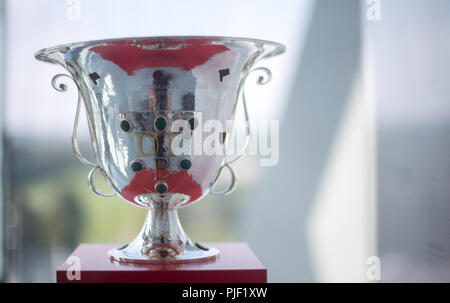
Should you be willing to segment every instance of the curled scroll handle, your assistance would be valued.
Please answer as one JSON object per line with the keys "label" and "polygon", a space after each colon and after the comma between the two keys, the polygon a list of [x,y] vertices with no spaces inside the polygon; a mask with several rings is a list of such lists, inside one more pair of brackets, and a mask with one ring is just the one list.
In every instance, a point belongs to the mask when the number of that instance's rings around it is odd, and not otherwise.
{"label": "curled scroll handle", "polygon": [[81,108],[82,99],[80,89],[73,77],[67,74],[58,74],[53,77],[51,82],[52,86],[55,90],[59,92],[63,92],[67,91],[67,85],[61,82],[60,81],[59,86],[57,83],[60,78],[65,77],[71,79],[75,84],[77,88],[78,95],[77,106],[73,127],[72,134],[72,144],[73,150],[77,158],[84,164],[88,166],[92,167],[88,175],[88,184],[91,191],[95,194],[102,197],[111,197],[117,195],[114,193],[103,193],[96,188],[93,181],[93,175],[98,168],[102,174],[110,185],[112,184],[109,178],[100,166],[88,160],[82,155],[80,151],[77,137],[77,133]]}
{"label": "curled scroll handle", "polygon": [[[245,85],[249,75],[258,72],[262,73],[257,79],[256,83],[259,85],[264,85],[271,81],[272,75],[271,71],[265,67],[260,67],[250,70],[241,80],[239,85],[238,94],[238,99],[241,95],[242,105],[244,113],[245,125],[246,123],[245,130],[246,132],[244,145],[242,149],[238,155],[234,158],[230,160],[227,159],[227,146],[224,142],[224,163],[219,169],[215,179],[209,186],[211,194],[216,195],[227,195],[234,191],[237,184],[237,178],[236,174],[231,166],[231,164],[236,162],[243,158],[247,151],[250,139],[251,134],[250,129],[250,124],[247,106],[245,91]],[[216,184],[218,180],[220,175],[224,168],[227,168],[231,176],[231,180],[229,186],[225,190],[218,192],[211,190]],[[233,117],[235,113],[235,109],[233,110]]]}

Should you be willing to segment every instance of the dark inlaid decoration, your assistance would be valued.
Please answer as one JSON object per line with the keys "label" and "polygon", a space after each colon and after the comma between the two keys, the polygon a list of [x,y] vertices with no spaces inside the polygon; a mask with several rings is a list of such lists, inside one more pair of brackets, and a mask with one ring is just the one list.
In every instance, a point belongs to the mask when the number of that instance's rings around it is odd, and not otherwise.
{"label": "dark inlaid decoration", "polygon": [[94,73],[90,73],[89,76],[94,83],[96,86],[97,84],[97,80],[101,78],[100,77],[95,71]]}
{"label": "dark inlaid decoration", "polygon": [[160,249],[159,252],[158,251],[160,257],[162,258],[166,258],[169,254],[167,250],[165,249]]}
{"label": "dark inlaid decoration", "polygon": [[126,120],[122,120],[120,124],[121,129],[125,132],[129,132],[131,129],[131,124]]}
{"label": "dark inlaid decoration", "polygon": [[154,80],[158,81],[162,79],[163,75],[162,71],[158,70],[156,70],[153,74],[153,76]]}
{"label": "dark inlaid decoration", "polygon": [[168,89],[172,75],[167,73],[165,74],[160,70],[156,70],[153,74],[153,89],[155,96],[155,106],[157,110],[167,110],[168,108]]}
{"label": "dark inlaid decoration", "polygon": [[226,132],[221,132],[219,138],[221,144],[224,144],[226,137]]}
{"label": "dark inlaid decoration", "polygon": [[168,242],[165,235],[163,234],[161,234],[158,238],[161,243],[164,244]]}
{"label": "dark inlaid decoration", "polygon": [[190,160],[188,159],[184,159],[179,162],[179,167],[184,170],[189,170],[191,168],[192,164]]}
{"label": "dark inlaid decoration", "polygon": [[225,69],[219,70],[219,75],[221,83],[222,82],[224,77],[230,74],[230,72],[229,68],[227,68]]}
{"label": "dark inlaid decoration", "polygon": [[166,193],[168,189],[166,185],[162,183],[158,184],[157,184],[155,188],[156,192],[160,194],[162,194]]}
{"label": "dark inlaid decoration", "polygon": [[210,249],[198,243],[195,243],[196,246],[200,249],[207,251]]}
{"label": "dark inlaid decoration", "polygon": [[138,129],[149,130],[147,129],[152,129],[154,126],[155,113],[153,112],[137,112],[133,113],[134,117],[133,121],[136,125],[133,124],[132,126]]}
{"label": "dark inlaid decoration", "polygon": [[197,126],[198,124],[198,120],[195,118],[193,117],[189,119],[188,122],[190,126],[191,130],[194,130]]}
{"label": "dark inlaid decoration", "polygon": [[158,133],[156,137],[156,157],[160,158],[164,158],[168,155],[166,154],[168,151],[164,144],[166,136],[165,133]]}
{"label": "dark inlaid decoration", "polygon": [[195,95],[192,93],[188,93],[182,96],[182,108],[183,110],[187,110],[194,111],[195,109]]}
{"label": "dark inlaid decoration", "polygon": [[164,169],[168,168],[169,164],[169,163],[168,159],[164,158],[155,158],[155,162],[157,170],[158,169]]}
{"label": "dark inlaid decoration", "polygon": [[140,161],[133,161],[131,164],[131,168],[134,172],[138,172],[142,170],[144,166],[143,165]]}
{"label": "dark inlaid decoration", "polygon": [[155,128],[159,130],[164,130],[166,128],[167,124],[167,122],[165,118],[163,117],[158,117],[155,121]]}

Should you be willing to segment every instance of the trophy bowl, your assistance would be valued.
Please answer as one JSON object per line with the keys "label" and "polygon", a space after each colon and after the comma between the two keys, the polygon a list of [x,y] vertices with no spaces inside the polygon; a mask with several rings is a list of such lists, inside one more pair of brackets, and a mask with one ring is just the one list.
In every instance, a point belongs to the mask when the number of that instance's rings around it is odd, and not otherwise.
{"label": "trophy bowl", "polygon": [[[138,236],[129,245],[107,252],[113,261],[145,263],[194,261],[214,258],[220,253],[217,249],[205,247],[191,241],[182,228],[177,213],[178,208],[191,204],[209,193],[223,195],[230,193],[236,185],[236,176],[230,164],[237,161],[244,155],[250,131],[243,87],[248,75],[256,70],[266,74],[258,78],[257,83],[264,84],[270,80],[270,71],[263,67],[252,69],[255,63],[261,59],[284,53],[285,47],[278,43],[253,39],[220,37],[155,37],[102,40],[67,44],[40,50],[35,55],[36,59],[62,65],[70,74],[57,74],[52,80],[53,87],[59,91],[65,91],[67,87],[59,78],[68,77],[74,81],[78,89],[78,103],[72,137],[73,150],[80,161],[92,168],[88,176],[88,183],[92,192],[103,197],[117,195],[132,204],[149,210],[144,226]],[[242,100],[246,122],[246,143],[241,153],[233,159],[227,159],[226,145],[231,133],[234,113],[239,100]],[[78,120],[82,103],[84,104],[96,162],[88,161],[80,152],[77,140]],[[224,191],[216,192],[213,188],[223,168],[229,170],[231,177],[230,185]],[[97,169],[103,176],[114,193],[102,193],[94,185],[92,178]],[[210,131],[207,145],[204,138],[205,129]]]}

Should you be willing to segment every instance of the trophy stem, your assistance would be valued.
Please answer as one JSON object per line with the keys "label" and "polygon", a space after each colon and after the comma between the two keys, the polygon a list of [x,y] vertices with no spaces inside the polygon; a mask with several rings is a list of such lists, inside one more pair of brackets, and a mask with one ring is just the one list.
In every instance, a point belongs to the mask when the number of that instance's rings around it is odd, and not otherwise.
{"label": "trophy stem", "polygon": [[202,247],[204,246],[192,242],[184,231],[181,225],[176,208],[167,207],[170,204],[163,202],[153,202],[150,207],[143,227],[137,237],[129,244],[119,249],[107,251],[112,260],[122,262],[144,263],[175,262],[202,261],[202,260],[215,258],[219,253],[218,249]]}

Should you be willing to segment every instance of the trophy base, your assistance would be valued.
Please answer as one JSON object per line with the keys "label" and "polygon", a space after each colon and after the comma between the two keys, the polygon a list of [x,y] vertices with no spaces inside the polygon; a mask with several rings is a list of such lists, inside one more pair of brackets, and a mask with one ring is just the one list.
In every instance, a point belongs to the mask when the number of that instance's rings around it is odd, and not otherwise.
{"label": "trophy base", "polygon": [[72,283],[76,282],[89,283],[263,283],[267,282],[267,270],[247,244],[240,242],[214,242],[203,244],[209,247],[214,247],[220,250],[220,257],[208,261],[200,262],[145,264],[140,264],[125,262],[116,262],[107,257],[107,251],[114,251],[120,244],[81,243],[56,270],[56,282],[61,283]]}
{"label": "trophy base", "polygon": [[[218,249],[212,248],[205,248],[197,244],[190,247],[186,247],[183,253],[174,257],[164,257],[143,255],[140,250],[135,247],[127,245],[119,249],[108,250],[108,254],[110,258],[113,262],[132,263],[148,264],[157,263],[173,263],[198,262],[203,261],[214,260],[220,253]],[[199,248],[199,246],[203,248]]]}
{"label": "trophy base", "polygon": [[216,258],[219,254],[219,250],[212,248],[208,248],[191,241],[184,231],[179,220],[176,208],[168,207],[167,203],[159,203],[153,202],[150,208],[142,230],[133,241],[121,248],[107,251],[111,261],[127,263],[177,263],[207,261]]}

